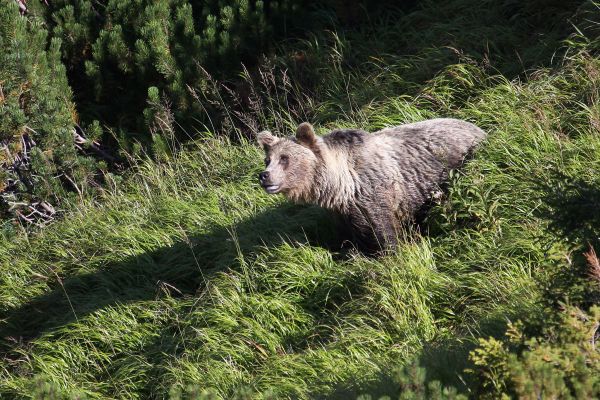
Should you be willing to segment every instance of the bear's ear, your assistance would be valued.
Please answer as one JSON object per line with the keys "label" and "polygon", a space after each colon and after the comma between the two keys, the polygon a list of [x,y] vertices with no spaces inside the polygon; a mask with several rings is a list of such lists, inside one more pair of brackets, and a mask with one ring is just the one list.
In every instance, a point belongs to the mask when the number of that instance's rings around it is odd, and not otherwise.
{"label": "bear's ear", "polygon": [[299,125],[296,132],[296,138],[299,143],[304,145],[310,148],[314,148],[317,141],[317,137],[311,124],[307,122],[304,122]]}
{"label": "bear's ear", "polygon": [[265,151],[279,141],[278,137],[273,136],[271,132],[267,131],[263,131],[261,132],[260,132],[256,135],[257,141],[259,144]]}

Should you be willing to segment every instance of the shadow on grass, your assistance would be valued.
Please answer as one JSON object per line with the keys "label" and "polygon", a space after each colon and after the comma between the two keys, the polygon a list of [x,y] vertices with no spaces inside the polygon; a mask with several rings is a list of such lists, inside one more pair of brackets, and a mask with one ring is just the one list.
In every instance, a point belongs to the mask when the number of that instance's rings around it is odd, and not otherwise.
{"label": "shadow on grass", "polygon": [[167,294],[175,297],[195,294],[204,287],[204,283],[215,273],[239,265],[238,258],[250,256],[262,245],[274,246],[284,241],[309,243],[313,245],[334,249],[339,247],[333,227],[332,217],[322,209],[285,204],[228,227],[218,226],[208,233],[189,237],[170,246],[147,252],[106,266],[94,273],[67,276],[50,291],[43,295],[33,299],[19,308],[11,310],[0,316],[0,348],[0,352],[10,352],[10,342],[27,342],[45,333],[63,326],[99,309],[116,304],[156,299]]}
{"label": "shadow on grass", "polygon": [[537,185],[545,195],[542,200],[544,205],[536,211],[538,216],[548,221],[548,228],[550,232],[568,243],[570,252],[567,256],[567,262],[549,270],[550,278],[545,297],[549,306],[557,307],[566,298],[584,308],[595,303],[600,300],[600,293],[590,285],[589,266],[584,254],[590,247],[600,250],[600,180],[596,177],[588,177],[587,180],[577,176],[569,176],[559,171],[555,171],[548,180]]}
{"label": "shadow on grass", "polygon": [[600,184],[591,183],[579,178],[573,178],[559,172],[555,172],[550,180],[537,185],[546,193],[543,202],[547,207],[538,210],[538,216],[550,221],[549,228],[553,233],[569,242],[576,247],[591,245],[596,246],[600,245]]}
{"label": "shadow on grass", "polygon": [[[510,313],[492,313],[478,323],[476,332],[459,331],[427,342],[412,356],[406,359],[391,360],[372,381],[362,386],[358,386],[351,382],[344,382],[337,386],[333,394],[322,398],[343,400],[357,397],[361,395],[368,394],[374,399],[387,396],[393,399],[399,398],[402,393],[400,380],[413,390],[418,390],[414,382],[407,380],[406,370],[413,362],[424,370],[424,385],[422,389],[427,388],[432,382],[439,382],[444,388],[454,388],[460,393],[468,395],[470,388],[477,386],[472,377],[464,370],[475,367],[469,358],[470,352],[478,346],[477,337],[485,338],[492,337],[499,339],[503,338],[509,321],[523,320],[527,321],[539,310],[524,308],[514,310]],[[398,379],[398,375],[403,375],[402,379]]]}

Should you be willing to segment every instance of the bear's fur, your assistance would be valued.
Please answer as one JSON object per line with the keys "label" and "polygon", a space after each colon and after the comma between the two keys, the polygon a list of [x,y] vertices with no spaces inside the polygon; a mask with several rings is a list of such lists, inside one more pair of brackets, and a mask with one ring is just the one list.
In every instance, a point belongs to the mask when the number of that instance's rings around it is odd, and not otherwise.
{"label": "bear's fur", "polygon": [[295,138],[277,138],[267,131],[257,134],[257,140],[266,153],[266,170],[259,174],[260,183],[269,194],[282,193],[292,201],[316,204],[340,214],[350,226],[357,245],[371,249],[379,249],[395,245],[402,223],[413,218],[415,214],[432,195],[439,192],[440,186],[448,176],[449,170],[459,167],[472,149],[486,137],[486,132],[469,122],[453,119],[433,119],[425,121],[388,128],[370,134],[360,130],[336,130],[322,137],[316,136],[311,125],[305,122],[299,126]]}

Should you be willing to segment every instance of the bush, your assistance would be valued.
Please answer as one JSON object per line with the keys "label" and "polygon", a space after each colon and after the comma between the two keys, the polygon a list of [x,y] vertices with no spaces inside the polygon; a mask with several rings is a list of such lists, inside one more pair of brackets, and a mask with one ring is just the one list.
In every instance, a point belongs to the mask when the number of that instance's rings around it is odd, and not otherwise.
{"label": "bush", "polygon": [[[470,360],[474,366],[464,371],[466,387],[461,390],[478,399],[586,399],[597,398],[600,394],[600,352],[595,346],[600,334],[600,307],[593,307],[587,313],[574,306],[566,306],[564,311],[558,314],[557,322],[546,323],[540,336],[527,335],[522,323],[509,324],[504,339],[488,338],[480,338],[476,349],[470,352]],[[391,378],[392,383],[397,389],[392,398],[405,399],[466,399],[467,395],[459,393],[455,387],[444,387],[438,380],[427,380],[427,371],[415,361],[397,369]],[[361,399],[371,399],[373,396],[361,396]]]}
{"label": "bush", "polygon": [[[93,182],[97,165],[93,159],[79,152],[73,143],[74,131],[78,118],[73,102],[64,67],[60,59],[60,39],[49,39],[42,21],[37,18],[27,18],[20,15],[16,1],[0,3],[0,105],[0,187],[0,217],[13,216],[23,221],[32,222],[47,220],[54,214],[65,198],[76,192],[82,194],[88,191]],[[81,146],[88,147],[88,141],[81,136]]]}
{"label": "bush", "polygon": [[208,72],[221,78],[229,78],[240,70],[240,62],[253,62],[277,38],[285,37],[288,29],[299,16],[301,1],[285,0],[268,1],[254,0],[169,0],[151,1],[111,0],[101,3],[89,0],[67,1],[52,1],[47,13],[52,26],[52,35],[62,40],[61,50],[80,111],[89,120],[98,119],[111,126],[122,128],[130,134],[136,132],[135,139],[148,139],[149,123],[143,112],[148,103],[156,100],[149,97],[149,91],[159,95],[170,105],[177,123],[189,128],[192,121],[205,118],[208,105],[197,102],[190,94],[189,87],[201,88],[207,85]]}
{"label": "bush", "polygon": [[478,348],[471,353],[471,359],[476,367],[468,371],[474,375],[474,382],[478,382],[475,392],[482,398],[517,398],[528,399],[549,398],[572,399],[597,398],[600,394],[600,354],[594,342],[598,339],[600,320],[600,307],[593,307],[587,314],[575,307],[570,306],[562,313],[558,325],[551,324],[545,328],[541,337],[526,337],[520,324],[510,325],[504,340],[500,341],[492,338],[480,339]]}

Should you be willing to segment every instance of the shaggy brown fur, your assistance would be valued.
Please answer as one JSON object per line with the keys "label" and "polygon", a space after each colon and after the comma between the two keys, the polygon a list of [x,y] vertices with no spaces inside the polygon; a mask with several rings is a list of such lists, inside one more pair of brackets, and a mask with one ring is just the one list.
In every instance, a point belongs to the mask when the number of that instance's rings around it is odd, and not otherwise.
{"label": "shaggy brown fur", "polygon": [[486,137],[485,132],[471,123],[453,119],[435,119],[426,121],[389,128],[370,134],[360,130],[336,130],[322,137],[316,136],[311,125],[305,122],[298,127],[295,138],[277,138],[267,131],[257,134],[258,141],[266,153],[266,170],[259,174],[259,181],[269,194],[282,193],[292,201],[316,204],[340,214],[351,227],[357,244],[367,248],[381,248],[396,245],[400,227],[403,222],[412,218],[417,210],[435,193],[439,191],[440,184],[447,178],[449,170],[459,167],[468,153]]}

